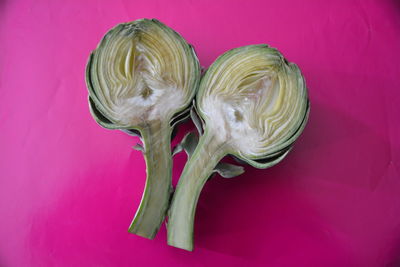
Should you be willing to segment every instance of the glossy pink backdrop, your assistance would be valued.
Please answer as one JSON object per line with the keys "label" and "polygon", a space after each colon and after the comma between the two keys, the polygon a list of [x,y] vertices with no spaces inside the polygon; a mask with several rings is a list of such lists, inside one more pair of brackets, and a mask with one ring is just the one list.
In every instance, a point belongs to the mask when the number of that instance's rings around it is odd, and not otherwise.
{"label": "glossy pink backdrop", "polygon": [[[91,1],[2,0],[0,4],[0,240],[0,266],[229,266],[400,266],[400,52],[400,4],[396,1],[194,1],[173,0],[167,1]],[[138,140],[120,132],[101,129],[89,115],[84,70],[88,56],[105,32],[118,23],[145,17],[159,19],[182,34],[195,47],[202,65],[206,67],[220,54],[229,49],[249,44],[266,43],[281,50],[286,57],[300,66],[306,78],[311,102],[311,114],[308,126],[290,154],[282,163],[268,170],[258,170],[247,167],[247,173],[234,179],[216,178],[207,183],[198,205],[195,229],[195,251],[191,253],[167,246],[165,225],[154,241],[149,241],[126,232],[140,200],[145,180],[145,165],[141,154],[131,148]],[[174,160],[174,183],[178,178],[187,157],[181,153]],[[182,131],[175,140],[182,138]],[[188,124],[182,130],[192,127]]]}

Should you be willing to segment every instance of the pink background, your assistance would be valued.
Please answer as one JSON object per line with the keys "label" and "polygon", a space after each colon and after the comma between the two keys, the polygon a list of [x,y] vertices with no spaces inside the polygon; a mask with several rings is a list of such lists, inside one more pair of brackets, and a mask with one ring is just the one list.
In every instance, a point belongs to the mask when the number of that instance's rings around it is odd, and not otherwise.
{"label": "pink background", "polygon": [[[180,0],[160,1],[88,1],[2,0],[0,4],[0,174],[0,266],[218,266],[400,266],[400,64],[400,3],[395,1],[187,1]],[[247,167],[247,173],[235,179],[216,178],[207,183],[198,205],[195,229],[195,251],[191,253],[167,246],[165,225],[153,242],[126,232],[141,198],[146,173],[142,154],[130,148],[139,141],[120,132],[101,129],[89,115],[84,75],[85,65],[89,54],[106,31],[118,23],[144,18],[157,18],[176,30],[195,46],[202,65],[208,67],[218,55],[229,49],[248,44],[267,43],[280,49],[287,58],[300,66],[306,78],[312,105],[309,123],[294,149],[282,163],[268,170],[258,170]],[[176,182],[186,158],[183,153],[175,157],[174,178]],[[180,129],[189,129],[192,125],[188,124]]]}

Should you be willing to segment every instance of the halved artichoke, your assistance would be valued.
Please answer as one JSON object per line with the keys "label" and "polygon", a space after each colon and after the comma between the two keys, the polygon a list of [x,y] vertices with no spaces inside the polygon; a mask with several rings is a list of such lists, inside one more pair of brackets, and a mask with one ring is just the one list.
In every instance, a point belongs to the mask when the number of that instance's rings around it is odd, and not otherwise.
{"label": "halved artichoke", "polygon": [[197,146],[191,155],[184,169],[175,192],[169,212],[168,229],[168,243],[173,246],[188,250],[193,250],[193,227],[195,210],[198,199],[203,186],[212,173],[217,171],[224,176],[230,177],[243,172],[240,167],[224,164],[222,172],[219,161],[226,155],[231,155],[257,168],[266,168],[275,165],[285,157],[305,126],[309,112],[309,103],[304,79],[297,65],[287,62],[279,51],[266,45],[252,45],[234,49],[225,53],[216,60],[206,72],[200,83],[199,91],[196,98],[199,117],[193,121],[203,121],[204,133],[200,138]]}
{"label": "halved artichoke", "polygon": [[138,235],[152,239],[157,232],[164,218],[168,206],[171,190],[171,170],[172,166],[170,142],[173,128],[178,122],[188,117],[189,107],[196,92],[200,78],[200,66],[196,55],[192,47],[177,33],[167,26],[156,20],[141,19],[136,21],[117,25],[104,36],[96,49],[91,53],[86,70],[86,82],[89,92],[89,101],[91,113],[96,121],[102,126],[109,129],[120,129],[134,135],[140,135],[145,147],[135,146],[143,151],[146,160],[147,174],[146,185],[140,206],[131,224],[129,231]]}

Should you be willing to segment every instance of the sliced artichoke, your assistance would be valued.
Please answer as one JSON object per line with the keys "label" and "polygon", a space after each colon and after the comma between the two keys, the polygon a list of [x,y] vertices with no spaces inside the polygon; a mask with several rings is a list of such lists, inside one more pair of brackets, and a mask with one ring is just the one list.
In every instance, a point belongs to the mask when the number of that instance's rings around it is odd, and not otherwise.
{"label": "sliced artichoke", "polygon": [[141,203],[129,228],[129,232],[151,239],[155,236],[164,218],[168,206],[171,190],[171,150],[170,145],[171,135],[174,125],[189,116],[189,106],[196,92],[200,78],[200,66],[193,48],[177,33],[167,26],[156,20],[141,19],[136,21],[117,25],[106,34],[90,56],[86,70],[86,82],[89,92],[89,101],[91,113],[96,121],[102,126],[109,129],[120,129],[132,135],[139,135],[143,141],[144,147],[137,146],[134,148],[143,150],[146,162],[147,172],[146,184]]}
{"label": "sliced artichoke", "polygon": [[[237,167],[222,165],[217,171],[219,161],[226,155],[231,155],[257,168],[266,168],[275,165],[285,157],[302,131],[307,121],[309,110],[309,103],[304,79],[297,65],[287,62],[279,51],[266,45],[252,45],[238,48],[228,51],[218,58],[206,72],[200,83],[199,91],[196,98],[198,112],[204,124],[204,132],[200,137],[198,145],[185,166],[174,195],[169,212],[168,229],[168,244],[180,248],[188,250],[193,250],[193,227],[196,205],[203,186],[212,173],[216,171],[230,177],[244,172]],[[197,117],[196,126],[201,121]]]}

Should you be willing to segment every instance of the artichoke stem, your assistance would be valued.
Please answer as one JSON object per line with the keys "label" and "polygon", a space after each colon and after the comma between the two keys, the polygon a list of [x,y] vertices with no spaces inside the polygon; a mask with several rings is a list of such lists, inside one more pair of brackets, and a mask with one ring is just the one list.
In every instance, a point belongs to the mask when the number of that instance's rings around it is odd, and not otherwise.
{"label": "artichoke stem", "polygon": [[212,174],[214,169],[217,164],[226,154],[223,143],[219,141],[212,135],[204,134],[200,139],[198,144],[192,156],[186,164],[180,178],[175,192],[172,201],[168,216],[167,231],[168,229],[168,244],[172,246],[190,251],[193,251],[193,233],[195,212],[200,193],[205,183]]}
{"label": "artichoke stem", "polygon": [[157,122],[152,122],[152,124],[148,124],[141,130],[142,140],[144,144],[144,154],[145,158],[147,175],[145,188],[140,205],[130,226],[128,232],[150,239],[153,239],[158,231],[165,217],[169,205],[170,195],[172,191],[171,181],[172,163],[171,149],[170,144],[171,132],[170,127],[167,123]]}

